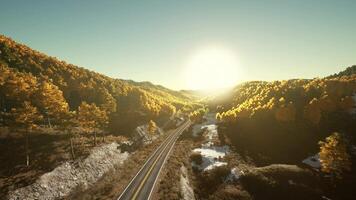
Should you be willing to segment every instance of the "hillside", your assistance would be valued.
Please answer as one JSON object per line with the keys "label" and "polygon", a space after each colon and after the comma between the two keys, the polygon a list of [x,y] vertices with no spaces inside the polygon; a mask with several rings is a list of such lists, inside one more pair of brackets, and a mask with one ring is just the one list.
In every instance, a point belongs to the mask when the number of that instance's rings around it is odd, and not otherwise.
{"label": "hillside", "polygon": [[[31,184],[41,175],[50,171],[64,162],[76,158],[85,158],[98,143],[120,142],[126,139],[130,139],[135,128],[152,120],[160,126],[164,125],[175,112],[186,114],[200,106],[193,97],[147,82],[142,83],[112,78],[65,62],[32,49],[7,37],[0,35],[0,152],[0,170],[0,197],[4,196],[11,190]],[[100,133],[100,140],[96,137]]]}
{"label": "hillside", "polygon": [[[230,97],[225,98],[222,104],[210,103],[218,112],[216,117],[219,121],[220,138],[235,149],[247,161],[253,161],[257,167],[267,167],[253,169],[241,179],[242,185],[257,199],[265,199],[268,195],[272,195],[266,199],[285,199],[287,195],[296,197],[301,192],[294,192],[283,194],[286,190],[281,188],[289,185],[278,181],[277,186],[264,179],[267,173],[269,178],[276,179],[285,176],[291,179],[292,175],[282,175],[288,171],[293,172],[287,167],[276,167],[276,164],[286,164],[299,166],[308,169],[312,168],[322,189],[324,195],[334,199],[350,199],[355,195],[352,187],[355,183],[355,169],[356,155],[354,149],[356,142],[355,132],[356,124],[355,107],[356,77],[353,66],[336,75],[319,79],[298,79],[268,82],[264,81],[252,81],[236,86]],[[308,179],[304,179],[302,184],[309,184]],[[309,161],[304,161],[310,159],[312,154],[317,156]],[[319,164],[309,166],[310,161]],[[259,175],[258,169],[263,169],[263,173]],[[310,194],[308,198],[319,199]],[[258,188],[268,188],[264,192]]]}
{"label": "hillside", "polygon": [[[17,43],[11,39],[4,36],[0,36],[0,50],[1,82],[0,91],[1,107],[5,112],[3,115],[8,111],[19,106],[23,101],[28,101],[37,106],[39,110],[47,110],[38,103],[30,102],[34,99],[30,97],[35,95],[35,91],[41,89],[40,85],[47,84],[61,96],[65,97],[63,103],[67,103],[70,111],[76,111],[82,102],[93,103],[101,109],[105,110],[109,116],[109,122],[108,126],[111,132],[129,131],[136,125],[142,122],[151,119],[155,119],[159,120],[171,115],[176,111],[183,108],[186,110],[192,109],[192,98],[179,92],[170,90],[169,89],[146,82],[141,83],[111,78],[101,74],[76,66],[46,55],[21,44]],[[12,91],[19,90],[21,83],[22,85],[21,98],[17,97],[21,94],[10,94],[6,91]],[[13,81],[10,85],[9,81]],[[7,122],[3,120],[5,125]]]}
{"label": "hillside", "polygon": [[356,74],[356,65],[354,65],[349,67],[348,67],[344,70],[340,72],[330,76],[328,77],[331,78],[335,77],[350,76]]}

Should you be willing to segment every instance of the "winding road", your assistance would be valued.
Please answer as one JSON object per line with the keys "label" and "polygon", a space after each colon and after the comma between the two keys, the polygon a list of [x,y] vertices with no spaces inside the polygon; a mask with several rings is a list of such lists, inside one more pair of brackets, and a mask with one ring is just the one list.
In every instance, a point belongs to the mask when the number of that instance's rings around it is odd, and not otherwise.
{"label": "winding road", "polygon": [[176,141],[180,135],[184,130],[190,126],[191,122],[188,120],[179,127],[172,132],[161,144],[153,153],[147,160],[135,176],[130,182],[122,193],[117,200],[145,200],[150,199],[153,190],[161,170],[170,153],[173,148]]}

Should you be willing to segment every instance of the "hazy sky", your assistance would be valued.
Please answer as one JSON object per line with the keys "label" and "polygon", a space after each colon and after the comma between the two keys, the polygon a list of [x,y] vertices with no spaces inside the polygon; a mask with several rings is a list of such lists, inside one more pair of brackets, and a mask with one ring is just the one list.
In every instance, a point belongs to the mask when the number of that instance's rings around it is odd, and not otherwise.
{"label": "hazy sky", "polygon": [[244,70],[243,80],[265,80],[320,77],[340,71],[345,67],[356,63],[356,1],[301,0],[291,1],[255,1],[189,0],[135,1],[131,0],[93,1],[85,0],[81,1],[33,0],[35,1],[0,0],[0,33],[10,37],[35,49],[68,62],[117,78],[132,79],[138,81],[149,81],[175,89],[182,89],[186,87],[183,72],[193,53],[210,46],[216,45],[233,52],[239,60],[239,67]]}

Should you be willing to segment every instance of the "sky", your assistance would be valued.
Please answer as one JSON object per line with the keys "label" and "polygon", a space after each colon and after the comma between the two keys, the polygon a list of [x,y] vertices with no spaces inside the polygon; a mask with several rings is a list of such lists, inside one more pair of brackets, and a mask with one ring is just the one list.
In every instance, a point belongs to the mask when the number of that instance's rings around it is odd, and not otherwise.
{"label": "sky", "polygon": [[[238,61],[237,67],[240,74],[236,74],[236,82],[251,80],[268,80],[321,77],[338,72],[356,63],[356,1],[302,0],[291,1],[285,0],[276,1],[202,0],[165,0],[159,1],[107,0],[99,1],[89,0],[77,1],[37,0],[33,1],[23,0],[0,0],[0,33],[42,52],[70,63],[96,71],[114,78],[131,79],[137,81],[148,81],[174,89],[188,89],[186,72],[196,55],[208,48],[217,46],[235,56]],[[189,78],[199,76],[198,72]],[[202,78],[188,81],[201,81]],[[204,69],[200,76],[204,77]]]}

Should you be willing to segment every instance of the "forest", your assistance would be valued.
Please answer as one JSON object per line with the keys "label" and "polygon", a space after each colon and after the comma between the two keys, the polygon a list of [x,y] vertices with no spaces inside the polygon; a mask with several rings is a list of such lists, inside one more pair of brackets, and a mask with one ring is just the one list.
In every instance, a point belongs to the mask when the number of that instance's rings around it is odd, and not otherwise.
{"label": "forest", "polygon": [[[88,150],[99,142],[97,134],[101,135],[103,140],[107,137],[131,137],[132,131],[138,126],[149,122],[163,125],[176,113],[187,115],[191,112],[201,107],[201,103],[197,103],[195,97],[186,93],[175,91],[147,82],[136,82],[129,80],[115,79],[65,62],[32,49],[0,34],[0,141],[2,154],[0,158],[2,165],[1,173],[3,177],[9,177],[21,173],[28,173],[35,169],[35,173],[31,175],[30,182],[39,174],[51,169],[63,161],[68,159],[65,152],[71,152],[72,158],[88,154]],[[14,183],[9,182],[5,188],[2,182],[0,194]],[[28,178],[19,177],[18,181],[24,184],[28,181]]]}
{"label": "forest", "polygon": [[[216,117],[219,122],[219,134],[223,141],[232,146],[241,155],[246,158],[252,159],[256,166],[260,167],[261,173],[257,170],[241,179],[245,186],[253,191],[258,199],[268,198],[273,199],[284,195],[288,196],[288,191],[284,194],[280,190],[287,191],[280,186],[273,188],[273,183],[263,182],[263,174],[276,178],[293,171],[287,167],[274,165],[278,163],[285,163],[304,167],[308,169],[308,165],[303,165],[302,161],[312,155],[316,154],[321,166],[320,171],[313,171],[319,185],[314,188],[323,188],[325,194],[334,199],[349,199],[354,195],[352,187],[355,183],[355,165],[356,159],[355,148],[356,140],[355,136],[356,124],[355,110],[356,88],[356,66],[352,66],[339,73],[324,78],[300,79],[267,82],[263,81],[257,81],[247,82],[236,86],[230,96],[217,104],[212,100],[210,108],[217,111]],[[260,191],[258,187],[272,187],[265,191]],[[318,198],[309,194],[310,199]],[[271,194],[275,189],[276,195]],[[308,178],[304,177],[305,184]],[[301,172],[298,176],[302,177]],[[267,197],[264,195],[272,195]]]}
{"label": "forest", "polygon": [[[149,134],[154,134],[159,126],[163,126],[174,116],[183,116],[189,118],[193,124],[204,123],[207,113],[215,113],[218,121],[219,137],[220,143],[231,145],[238,154],[251,158],[257,167],[279,163],[298,164],[306,157],[319,152],[323,172],[337,178],[337,184],[351,185],[354,176],[354,154],[356,122],[355,114],[356,66],[349,67],[343,71],[323,78],[282,80],[283,81],[250,81],[235,86],[232,90],[207,98],[203,101],[199,100],[202,96],[196,91],[174,91],[153,83],[110,78],[106,76],[65,62],[32,49],[0,34],[0,136],[2,154],[0,160],[5,165],[0,171],[3,177],[18,176],[12,180],[0,180],[1,186],[0,195],[5,194],[14,183],[19,187],[33,182],[37,177],[65,160],[72,159],[88,154],[88,150],[104,140],[130,138],[133,130],[139,125],[147,124]],[[342,189],[337,189],[336,195],[342,193]]]}
{"label": "forest", "polygon": [[[200,105],[192,103],[192,97],[187,95],[145,82],[141,83],[117,79],[113,79],[95,72],[69,64],[31,49],[4,36],[0,36],[0,92],[1,126],[12,126],[15,121],[31,128],[37,125],[58,126],[76,121],[84,127],[88,127],[104,129],[114,133],[119,132],[123,133],[143,121],[147,121],[150,119],[159,120],[170,116],[177,111],[188,112]],[[95,119],[87,119],[85,115],[90,115],[94,118],[100,118],[103,124],[93,124],[83,121]],[[21,120],[21,115],[27,116],[25,121]]]}

